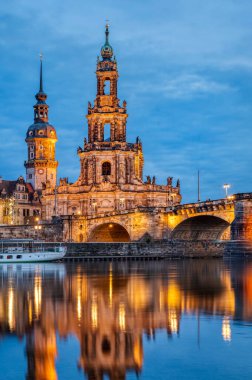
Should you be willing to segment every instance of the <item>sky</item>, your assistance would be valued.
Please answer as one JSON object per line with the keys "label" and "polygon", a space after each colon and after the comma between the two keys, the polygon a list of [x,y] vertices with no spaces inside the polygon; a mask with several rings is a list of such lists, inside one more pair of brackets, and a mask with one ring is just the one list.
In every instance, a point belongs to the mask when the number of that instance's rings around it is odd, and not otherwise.
{"label": "sky", "polygon": [[27,157],[25,138],[26,130],[33,122],[33,107],[39,84],[39,52],[44,52],[44,89],[48,95],[49,121],[57,129],[58,139],[56,152],[59,163],[59,177],[67,177],[73,182],[78,178],[80,169],[79,161],[76,151],[87,135],[86,113],[88,100],[93,102],[96,94],[96,60],[104,40],[104,27],[108,18],[110,26],[110,41],[118,62],[119,78],[118,90],[121,101],[126,100],[129,117],[127,125],[127,140],[133,143],[138,135],[142,139],[145,162],[144,175],[156,176],[157,184],[164,184],[168,176],[180,178],[183,203],[197,201],[197,171],[200,169],[201,199],[218,199],[224,196],[223,183],[231,184],[230,193],[248,192],[252,190],[251,166],[252,126],[252,0],[246,0],[175,0],[45,0],[41,2],[29,0],[9,0],[0,2],[0,142],[0,175],[5,179],[15,179],[20,175],[25,175],[24,161]]}

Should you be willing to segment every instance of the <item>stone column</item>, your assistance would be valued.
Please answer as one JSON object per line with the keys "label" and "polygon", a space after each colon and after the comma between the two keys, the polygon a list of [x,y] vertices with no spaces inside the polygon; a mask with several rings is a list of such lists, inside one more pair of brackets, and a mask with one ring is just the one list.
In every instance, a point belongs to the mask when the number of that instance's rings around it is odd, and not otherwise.
{"label": "stone column", "polygon": [[119,180],[119,160],[118,155],[116,155],[115,160],[115,183],[118,184]]}
{"label": "stone column", "polygon": [[93,161],[91,157],[88,161],[88,184],[94,183],[93,182]]}
{"label": "stone column", "polygon": [[125,165],[124,158],[122,157],[118,157],[119,161],[119,183],[123,184],[124,182],[125,184]]}
{"label": "stone column", "polygon": [[102,130],[101,132],[102,126],[100,121],[98,121],[97,124],[97,140],[100,141],[98,142],[103,141]]}
{"label": "stone column", "polygon": [[110,125],[110,137],[111,141],[115,141],[115,123],[113,120]]}
{"label": "stone column", "polygon": [[96,174],[96,157],[94,156],[92,157],[93,163],[93,183],[96,183],[96,177],[97,179]]}

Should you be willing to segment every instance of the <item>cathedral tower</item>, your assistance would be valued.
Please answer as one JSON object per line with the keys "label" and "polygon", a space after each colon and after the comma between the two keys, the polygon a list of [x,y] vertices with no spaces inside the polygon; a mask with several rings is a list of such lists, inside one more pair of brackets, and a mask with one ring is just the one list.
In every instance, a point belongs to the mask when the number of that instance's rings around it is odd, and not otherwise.
{"label": "cathedral tower", "polygon": [[32,184],[35,190],[42,190],[43,186],[43,183],[50,183],[50,186],[54,188],[56,185],[58,163],[55,159],[55,144],[57,141],[56,129],[48,123],[48,111],[49,107],[46,103],[47,95],[43,90],[43,69],[42,58],[41,56],[40,65],[40,84],[39,91],[35,97],[37,102],[34,106],[34,123],[28,128],[25,141],[26,141],[28,150],[28,158],[25,162],[26,174],[26,181]]}
{"label": "cathedral tower", "polygon": [[84,139],[84,149],[79,148],[78,153],[81,160],[81,173],[80,180],[82,184],[91,185],[89,184],[97,185],[106,182],[113,184],[138,184],[142,183],[143,160],[142,145],[138,137],[134,144],[126,142],[126,124],[127,120],[126,101],[121,105],[117,93],[117,86],[118,78],[117,63],[113,54],[113,50],[109,42],[109,28],[106,24],[105,35],[105,43],[101,49],[101,58],[98,56],[96,73],[97,79],[97,93],[93,107],[89,101],[87,118],[88,122],[88,141]]}

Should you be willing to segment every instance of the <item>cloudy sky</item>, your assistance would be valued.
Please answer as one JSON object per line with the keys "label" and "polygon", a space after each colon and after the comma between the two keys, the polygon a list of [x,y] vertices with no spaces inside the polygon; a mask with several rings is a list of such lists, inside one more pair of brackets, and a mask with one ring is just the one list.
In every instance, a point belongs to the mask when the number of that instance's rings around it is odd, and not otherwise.
{"label": "cloudy sky", "polygon": [[110,40],[117,58],[119,70],[119,99],[127,99],[129,116],[127,138],[132,143],[138,135],[142,138],[145,158],[145,175],[155,175],[158,183],[165,183],[168,175],[180,179],[184,202],[195,201],[197,197],[197,169],[201,172],[201,199],[223,197],[223,183],[230,183],[232,193],[252,191],[251,158],[252,134],[252,0],[246,0],[175,0],[45,0],[41,2],[29,0],[10,0],[0,2],[0,79],[1,83],[0,102],[0,174],[7,179],[14,179],[24,172],[23,163],[27,154],[25,140],[26,130],[33,121],[34,95],[38,89],[39,61],[39,51],[44,53],[44,85],[50,107],[49,119],[58,132],[57,155],[59,162],[59,176],[68,176],[71,181],[75,181],[79,174],[79,163],[76,149],[87,135],[87,124],[85,118],[88,100],[93,101],[96,91],[96,80],[95,75],[96,59],[104,40],[104,21],[108,18],[111,26]]}

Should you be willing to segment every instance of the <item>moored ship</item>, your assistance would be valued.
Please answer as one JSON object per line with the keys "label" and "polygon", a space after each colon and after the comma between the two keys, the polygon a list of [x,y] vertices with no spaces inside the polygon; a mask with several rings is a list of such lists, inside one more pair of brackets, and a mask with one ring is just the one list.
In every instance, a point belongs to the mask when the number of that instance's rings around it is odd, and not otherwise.
{"label": "moored ship", "polygon": [[12,263],[43,262],[47,262],[56,261],[62,259],[65,255],[67,250],[66,246],[65,246],[60,243],[57,245],[45,245],[41,242],[34,241],[30,239],[14,239],[10,240],[1,240],[0,257],[0,263]]}

